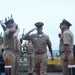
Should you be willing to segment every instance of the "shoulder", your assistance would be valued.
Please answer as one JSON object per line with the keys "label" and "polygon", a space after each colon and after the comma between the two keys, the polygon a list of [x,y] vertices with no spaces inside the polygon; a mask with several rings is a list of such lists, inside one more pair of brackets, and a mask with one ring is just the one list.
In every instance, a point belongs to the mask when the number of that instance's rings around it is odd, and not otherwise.
{"label": "shoulder", "polygon": [[62,34],[67,35],[73,35],[73,33],[69,30],[67,30]]}
{"label": "shoulder", "polygon": [[50,37],[48,35],[43,33],[43,37],[44,36],[48,38]]}
{"label": "shoulder", "polygon": [[44,34],[43,35],[45,39],[50,41],[50,39],[48,35]]}
{"label": "shoulder", "polygon": [[38,34],[30,34],[29,36],[33,37],[37,35]]}

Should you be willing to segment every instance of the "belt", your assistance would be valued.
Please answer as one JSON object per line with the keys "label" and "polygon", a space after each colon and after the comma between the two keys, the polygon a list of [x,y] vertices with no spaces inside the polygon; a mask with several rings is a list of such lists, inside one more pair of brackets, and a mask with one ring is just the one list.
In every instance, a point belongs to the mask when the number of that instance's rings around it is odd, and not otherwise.
{"label": "belt", "polygon": [[35,52],[35,54],[44,54],[46,52]]}

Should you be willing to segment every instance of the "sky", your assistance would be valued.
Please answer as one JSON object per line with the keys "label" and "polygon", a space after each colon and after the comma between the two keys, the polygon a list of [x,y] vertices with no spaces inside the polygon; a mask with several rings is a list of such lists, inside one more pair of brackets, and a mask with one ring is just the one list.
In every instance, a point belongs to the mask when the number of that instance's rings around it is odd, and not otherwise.
{"label": "sky", "polygon": [[[75,30],[74,26],[75,27],[74,23],[75,24],[75,0],[0,0],[0,20],[4,20],[6,16],[7,17],[10,17],[11,13],[12,14],[15,21],[19,26],[20,30],[19,36],[20,35],[23,33],[23,29],[25,29],[25,33],[34,28],[36,27],[34,25],[35,23],[40,21],[44,23],[43,30],[44,33],[48,35],[49,35],[50,39],[52,43],[52,46],[53,50],[58,50],[59,48],[59,42],[58,33],[60,33],[61,32],[59,26],[62,20],[65,19],[69,21],[72,25],[70,29],[73,33],[74,35]],[[0,26],[0,32],[3,32],[2,28]],[[36,31],[32,32],[35,33],[36,33]],[[74,42],[75,44],[75,41]]]}

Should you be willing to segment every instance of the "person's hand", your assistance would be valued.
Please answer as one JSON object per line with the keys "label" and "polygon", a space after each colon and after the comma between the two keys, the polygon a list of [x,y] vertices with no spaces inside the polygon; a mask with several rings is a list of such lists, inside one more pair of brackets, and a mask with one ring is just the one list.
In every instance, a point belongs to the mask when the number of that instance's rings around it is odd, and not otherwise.
{"label": "person's hand", "polygon": [[17,29],[15,33],[13,34],[16,38],[17,37],[20,31],[20,29]]}
{"label": "person's hand", "polygon": [[68,61],[68,57],[66,55],[64,58],[64,61]]}
{"label": "person's hand", "polygon": [[53,58],[55,57],[51,56],[52,61],[55,59]]}
{"label": "person's hand", "polygon": [[60,32],[58,35],[59,39],[60,38],[62,34]]}
{"label": "person's hand", "polygon": [[29,31],[32,32],[38,28],[34,28]]}

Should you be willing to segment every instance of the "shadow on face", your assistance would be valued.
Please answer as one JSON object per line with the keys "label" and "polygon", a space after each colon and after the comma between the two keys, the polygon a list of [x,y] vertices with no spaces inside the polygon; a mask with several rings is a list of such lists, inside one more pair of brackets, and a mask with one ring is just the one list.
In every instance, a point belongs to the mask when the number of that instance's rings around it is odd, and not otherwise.
{"label": "shadow on face", "polygon": [[61,25],[60,28],[62,30],[69,28],[66,26],[68,25],[63,24],[65,25]]}
{"label": "shadow on face", "polygon": [[43,29],[44,28],[37,28],[37,33],[41,34]]}

